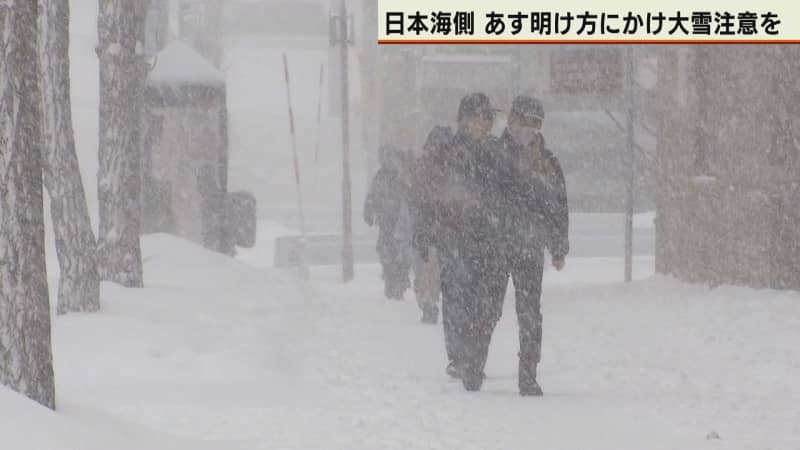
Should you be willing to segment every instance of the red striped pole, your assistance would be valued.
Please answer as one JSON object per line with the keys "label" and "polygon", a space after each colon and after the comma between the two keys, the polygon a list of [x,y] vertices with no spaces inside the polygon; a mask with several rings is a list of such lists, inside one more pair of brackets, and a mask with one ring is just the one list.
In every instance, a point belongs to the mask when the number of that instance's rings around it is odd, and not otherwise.
{"label": "red striped pole", "polygon": [[300,246],[298,250],[298,265],[302,275],[307,276],[308,273],[305,264],[305,252],[306,234],[301,185],[299,163],[296,145],[296,137],[291,96],[290,81],[288,63],[285,51],[283,54],[283,61],[286,86],[291,139],[296,187],[299,218],[301,235]]}

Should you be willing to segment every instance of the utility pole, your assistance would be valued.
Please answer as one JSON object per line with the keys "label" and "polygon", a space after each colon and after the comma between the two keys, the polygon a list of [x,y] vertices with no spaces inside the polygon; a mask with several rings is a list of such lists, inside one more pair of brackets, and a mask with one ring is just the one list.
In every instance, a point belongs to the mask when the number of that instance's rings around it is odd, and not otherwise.
{"label": "utility pole", "polygon": [[634,58],[634,49],[632,45],[627,45],[625,57],[627,79],[626,100],[627,106],[627,121],[626,196],[625,231],[625,282],[631,282],[632,278],[633,226],[634,198],[634,163],[635,153],[634,106],[634,91],[635,87]]}
{"label": "utility pole", "polygon": [[346,283],[354,279],[354,261],[352,235],[352,201],[350,167],[350,135],[349,104],[349,93],[348,48],[350,41],[346,0],[341,0],[340,7],[339,22],[340,30],[338,42],[341,46],[341,84],[342,126],[342,198],[343,216],[342,279]]}

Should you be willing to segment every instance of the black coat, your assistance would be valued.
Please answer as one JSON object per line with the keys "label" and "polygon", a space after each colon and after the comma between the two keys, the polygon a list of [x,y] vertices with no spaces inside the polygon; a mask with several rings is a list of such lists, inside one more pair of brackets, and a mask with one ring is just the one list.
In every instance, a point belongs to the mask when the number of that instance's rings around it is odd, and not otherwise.
{"label": "black coat", "polygon": [[512,186],[507,188],[515,196],[509,196],[504,204],[507,209],[504,215],[505,219],[504,223],[506,244],[512,248],[547,248],[553,257],[562,257],[567,255],[569,251],[568,229],[569,221],[566,183],[560,163],[553,153],[542,144],[541,156],[535,160],[525,157],[531,151],[514,142],[506,130],[501,139],[507,163],[512,175],[508,180]]}
{"label": "black coat", "polygon": [[363,214],[365,222],[371,226],[376,224],[379,228],[379,235],[378,244],[379,250],[390,243],[393,238],[400,219],[401,212],[408,202],[409,188],[403,177],[404,168],[397,164],[386,164],[378,170],[371,183],[364,203]]}
{"label": "black coat", "polygon": [[480,143],[472,141],[459,132],[448,147],[435,154],[424,154],[416,163],[413,201],[417,247],[434,246],[446,252],[454,250],[473,250],[477,247],[492,247],[501,239],[502,225],[501,215],[503,210],[498,200],[503,197],[503,183],[502,142],[492,137]]}

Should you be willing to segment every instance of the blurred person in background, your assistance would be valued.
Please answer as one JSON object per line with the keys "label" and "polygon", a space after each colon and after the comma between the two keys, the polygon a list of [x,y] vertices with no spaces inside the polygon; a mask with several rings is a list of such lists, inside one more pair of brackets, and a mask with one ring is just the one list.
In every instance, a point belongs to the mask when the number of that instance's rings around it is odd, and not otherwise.
{"label": "blurred person in background", "polygon": [[377,225],[379,230],[376,248],[381,263],[385,297],[389,299],[402,300],[405,292],[410,286],[409,273],[412,260],[412,222],[409,202],[411,175],[411,164],[409,154],[391,146],[385,146],[382,150],[382,164],[371,182],[365,202],[363,212],[364,221],[370,226]]}

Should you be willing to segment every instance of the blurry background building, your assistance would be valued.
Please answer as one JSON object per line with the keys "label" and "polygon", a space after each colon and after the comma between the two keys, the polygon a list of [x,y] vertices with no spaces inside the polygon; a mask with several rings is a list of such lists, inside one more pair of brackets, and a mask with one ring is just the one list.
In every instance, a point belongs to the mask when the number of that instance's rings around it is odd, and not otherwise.
{"label": "blurry background building", "polygon": [[800,289],[800,166],[797,131],[800,127],[800,90],[796,82],[800,67],[798,50],[793,46],[672,46],[661,50],[657,96],[659,108],[657,184],[657,270],[691,281]]}

